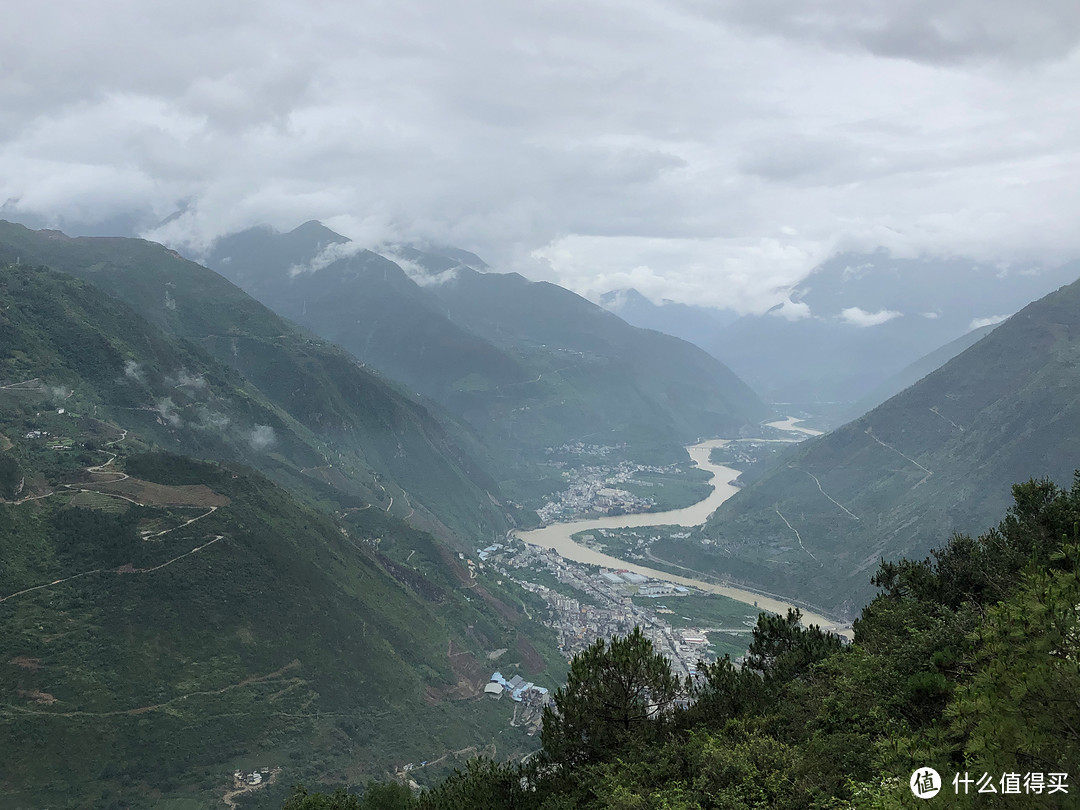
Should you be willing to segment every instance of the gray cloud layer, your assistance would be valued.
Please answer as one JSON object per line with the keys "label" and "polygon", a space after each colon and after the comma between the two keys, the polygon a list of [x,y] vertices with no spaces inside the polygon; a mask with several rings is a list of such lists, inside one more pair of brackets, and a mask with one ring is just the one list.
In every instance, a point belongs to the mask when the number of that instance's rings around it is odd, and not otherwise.
{"label": "gray cloud layer", "polygon": [[1078,256],[1080,105],[1080,7],[1072,2],[869,0],[671,1],[501,3],[253,2],[164,4],[58,1],[13,9],[0,35],[0,203],[9,214],[35,214],[59,222],[96,222],[136,212],[145,228],[181,208],[184,212],[148,235],[195,250],[223,232],[263,222],[285,229],[315,217],[364,243],[406,239],[442,240],[475,250],[500,268],[556,279],[588,294],[633,284],[648,295],[761,310],[783,298],[779,292],[837,249],[886,247],[903,255],[931,252],[998,260]]}

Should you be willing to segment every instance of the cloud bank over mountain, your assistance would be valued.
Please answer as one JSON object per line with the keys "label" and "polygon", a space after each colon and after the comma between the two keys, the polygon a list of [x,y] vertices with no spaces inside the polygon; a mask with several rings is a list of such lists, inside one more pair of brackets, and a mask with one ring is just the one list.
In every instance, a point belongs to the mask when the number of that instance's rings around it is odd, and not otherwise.
{"label": "cloud bank over mountain", "polygon": [[836,251],[886,248],[901,257],[926,253],[998,261],[1057,261],[1080,254],[1080,184],[1079,7],[1069,2],[884,2],[680,2],[420,3],[396,4],[326,2],[315,10],[295,2],[189,3],[180,8],[113,0],[92,5],[65,1],[13,9],[0,37],[5,58],[0,101],[0,216],[91,233],[127,228],[196,252],[220,234],[263,222],[285,230],[314,217],[363,244],[427,239],[474,249],[498,268],[554,280],[589,295],[631,286],[653,297],[761,312],[785,300],[787,288]]}
{"label": "cloud bank over mountain", "polygon": [[849,307],[842,310],[837,317],[843,322],[861,327],[867,327],[879,325],[902,316],[902,313],[891,310],[880,310],[876,312],[868,312],[859,307]]}

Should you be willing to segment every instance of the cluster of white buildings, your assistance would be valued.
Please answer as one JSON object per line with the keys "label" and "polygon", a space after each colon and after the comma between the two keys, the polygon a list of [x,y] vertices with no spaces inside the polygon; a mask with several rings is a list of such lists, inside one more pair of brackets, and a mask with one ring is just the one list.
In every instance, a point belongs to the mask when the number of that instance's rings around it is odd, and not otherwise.
{"label": "cluster of white buildings", "polygon": [[550,701],[549,689],[537,686],[531,682],[527,682],[518,674],[508,680],[497,670],[492,675],[483,692],[497,699],[501,698],[504,693],[509,694],[513,701],[533,705],[543,705]]}
{"label": "cluster of white buildings", "polygon": [[[567,443],[557,447],[551,447],[545,448],[546,455],[587,455],[601,457],[605,457],[618,448],[614,446],[591,444],[587,444],[580,441]],[[557,463],[557,467],[562,465]],[[624,444],[619,447],[625,447]]]}
{"label": "cluster of white buildings", "polygon": [[[667,657],[678,674],[685,675],[695,671],[698,660],[707,656],[708,638],[701,630],[675,630],[653,610],[634,604],[631,596],[676,597],[690,593],[690,588],[650,578],[632,571],[603,569],[597,574],[550,551],[527,546],[524,550],[504,546],[489,564],[528,590],[541,596],[551,612],[549,623],[558,634],[560,649],[568,659],[597,640],[626,635],[639,626],[656,649]],[[509,569],[546,569],[554,574],[557,580],[582,593],[580,599],[529,580],[528,573],[510,573]],[[489,694],[501,694],[496,686],[489,684]]]}
{"label": "cluster of white buildings", "polygon": [[[680,465],[654,466],[625,461],[612,466],[585,466],[563,471],[568,480],[568,488],[552,496],[552,500],[536,511],[543,522],[550,523],[587,515],[635,513],[645,511],[656,504],[653,498],[635,495],[619,486],[631,483],[643,486],[655,486],[655,482],[635,481],[635,476],[645,473],[676,475],[684,472]],[[605,455],[612,448],[579,444],[547,449],[549,453],[561,451],[579,454]],[[566,467],[566,462],[554,461],[548,463],[558,468]]]}
{"label": "cluster of white buildings", "polygon": [[492,554],[496,553],[504,547],[502,544],[496,543],[482,549],[477,549],[477,557],[482,561],[486,561]]}
{"label": "cluster of white buildings", "polygon": [[536,510],[537,514],[544,523],[550,523],[590,514],[622,514],[646,511],[656,503],[653,499],[636,496],[627,491],[611,486],[609,481],[595,480],[573,483],[568,489],[554,497],[558,499],[548,503]]}
{"label": "cluster of white buildings", "polygon": [[250,787],[262,785],[265,780],[267,780],[271,772],[270,767],[264,767],[249,772],[245,772],[239,769],[233,772],[234,789],[241,789],[245,787]]}

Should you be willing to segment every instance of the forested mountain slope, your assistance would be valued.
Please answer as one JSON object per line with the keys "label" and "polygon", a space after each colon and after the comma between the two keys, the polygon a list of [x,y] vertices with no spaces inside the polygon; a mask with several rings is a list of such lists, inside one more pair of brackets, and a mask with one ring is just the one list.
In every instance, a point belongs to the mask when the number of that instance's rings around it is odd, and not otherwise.
{"label": "forested mountain slope", "polygon": [[854,612],[870,597],[868,578],[882,558],[925,554],[936,539],[955,531],[972,532],[987,524],[1008,505],[1011,483],[1039,474],[1066,483],[1080,464],[1080,283],[1071,284],[1028,306],[938,370],[860,418],[824,436],[808,441],[779,467],[736,494],[710,518],[701,537],[708,543],[670,544],[654,549],[657,554],[701,570],[726,572],[739,579],[826,607]]}
{"label": "forested mountain slope", "polygon": [[1080,741],[1080,670],[1076,663],[1080,647],[1080,479],[1068,491],[1037,480],[1014,487],[1014,505],[998,526],[976,537],[957,536],[937,548],[929,559],[883,563],[875,579],[882,590],[856,621],[853,644],[799,623],[798,613],[759,616],[745,660],[702,664],[698,678],[680,683],[646,637],[638,633],[595,644],[575,657],[568,680],[545,717],[542,752],[524,764],[476,759],[434,789],[415,796],[405,785],[371,784],[361,794],[309,795],[301,787],[289,798],[284,810],[474,810],[637,807],[646,808],[777,810],[825,810],[838,807],[883,810],[928,806],[957,807],[1075,808],[1075,757]]}
{"label": "forested mountain slope", "polygon": [[[526,595],[467,569],[445,545],[394,518],[363,486],[331,486],[300,471],[301,463],[316,463],[327,446],[234,370],[183,339],[170,335],[84,280],[24,264],[0,268],[0,668],[0,806],[147,807],[162,799],[218,804],[235,767],[283,769],[282,782],[256,797],[273,805],[290,782],[350,773],[373,774],[450,750],[491,744],[508,753],[528,748],[528,738],[508,725],[507,712],[476,698],[490,671],[485,657],[494,650],[506,650],[503,665],[521,662],[530,676],[559,678],[560,660],[548,632],[527,620]],[[304,502],[239,460],[257,465],[293,487]],[[179,451],[219,460],[197,462]]]}
{"label": "forested mountain slope", "polygon": [[0,223],[0,261],[44,264],[87,281],[123,301],[165,333],[185,339],[243,375],[266,401],[299,424],[318,447],[292,459],[283,444],[277,447],[279,460],[351,492],[360,485],[386,506],[396,496],[395,514],[406,515],[414,510],[434,528],[440,521],[463,535],[479,531],[485,538],[500,536],[509,523],[495,481],[426,408],[338,348],[300,330],[215,273],[159,245],[141,240],[113,238],[68,238],[58,232],[34,231],[9,223]]}
{"label": "forested mountain slope", "polygon": [[[484,263],[461,251],[395,247],[386,258],[367,251],[341,248],[340,236],[311,222],[285,235],[261,228],[219,240],[207,261],[268,304],[349,349],[355,355],[430,396],[472,424],[489,444],[534,450],[586,437],[610,442],[639,440],[677,444],[700,436],[733,433],[769,413],[754,393],[713,357],[682,341],[631,326],[574,294],[550,284],[529,282],[517,275],[478,272]],[[308,257],[298,262],[298,242],[309,242]]]}

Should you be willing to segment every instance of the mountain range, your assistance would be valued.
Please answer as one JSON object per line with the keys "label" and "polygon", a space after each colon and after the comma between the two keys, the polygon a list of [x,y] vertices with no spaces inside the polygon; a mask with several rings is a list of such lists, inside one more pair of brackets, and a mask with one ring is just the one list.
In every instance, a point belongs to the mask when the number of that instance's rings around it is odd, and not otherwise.
{"label": "mountain range", "polygon": [[679,445],[700,436],[732,435],[770,413],[753,391],[721,363],[697,347],[663,334],[635,328],[573,293],[552,284],[528,281],[518,274],[490,272],[478,257],[453,248],[388,246],[381,255],[346,242],[341,236],[312,221],[286,234],[259,228],[219,239],[205,261],[280,314],[293,319],[436,402],[473,427],[490,445],[529,453],[584,438],[610,444],[622,441]]}
{"label": "mountain range", "polygon": [[654,304],[630,290],[607,294],[604,304],[630,321],[689,339],[727,364],[771,403],[781,403],[820,417],[833,427],[849,419],[865,397],[869,401],[888,389],[890,379],[923,357],[981,327],[999,322],[1029,302],[1080,276],[1080,266],[1075,262],[1050,267],[989,265],[961,258],[896,258],[880,250],[874,253],[844,253],[827,260],[789,291],[789,302],[760,315],[749,314],[732,321],[732,313],[669,303]]}
{"label": "mountain range", "polygon": [[[45,265],[86,280],[129,306],[162,332],[178,338],[241,375],[259,394],[232,398],[233,405],[254,411],[242,421],[229,421],[253,430],[256,422],[272,427],[279,439],[274,453],[254,453],[233,443],[224,457],[252,462],[270,474],[299,480],[318,479],[384,505],[397,496],[396,515],[419,510],[431,529],[442,523],[472,533],[479,524],[485,537],[501,536],[509,524],[495,481],[458,440],[467,437],[461,430],[451,437],[445,422],[434,417],[424,405],[341,349],[297,328],[209,269],[185,259],[161,245],[134,239],[85,237],[72,239],[54,231],[34,231],[9,223],[0,223],[0,261]],[[216,415],[195,418],[201,429],[184,449],[213,459],[213,444],[224,439],[212,429]],[[206,408],[190,401],[207,389],[188,385],[169,392],[173,407]],[[198,369],[179,365],[167,373],[198,376]],[[175,427],[193,431],[192,424],[180,414]]]}
{"label": "mountain range", "polygon": [[[156,244],[136,239],[77,238],[0,222],[0,754],[0,805],[196,807],[217,800],[232,769],[286,762],[302,779],[350,782],[450,751],[517,755],[534,746],[501,705],[479,695],[493,665],[555,687],[566,670],[553,633],[536,620],[545,603],[465,556],[530,519],[513,501],[541,475],[547,449],[577,441],[620,446],[632,453],[672,458],[698,436],[746,436],[773,411],[723,363],[682,339],[634,326],[560,287],[494,271],[467,250],[431,245],[390,245],[368,252],[314,221],[285,234],[259,228],[220,239],[207,258],[223,275]],[[997,307],[1059,274],[1003,276],[997,293],[976,301],[944,293],[931,311],[916,292],[886,296],[879,281],[893,271],[848,255],[809,279],[793,299],[801,319],[775,313],[738,320],[675,304],[686,335],[722,334],[725,348],[761,359],[757,380],[806,398],[862,393],[867,412],[831,432],[779,453],[700,527],[652,544],[648,552],[663,561],[854,616],[873,594],[870,578],[882,560],[924,555],[952,532],[981,533],[1009,506],[1011,484],[1036,476],[1066,484],[1080,457],[1080,281],[1058,289],[996,325]],[[948,271],[968,283],[986,269],[915,262],[911,278]],[[606,303],[648,317],[651,304],[627,293]],[[248,799],[262,806],[280,805],[287,787],[279,783]]]}
{"label": "mountain range", "polygon": [[[287,762],[305,779],[371,774],[454,750],[493,745],[505,755],[530,749],[528,736],[508,724],[507,709],[480,698],[495,653],[503,666],[554,687],[565,667],[550,631],[531,619],[543,602],[489,572],[471,570],[455,551],[500,535],[508,519],[480,469],[421,405],[344,353],[282,321],[213,272],[138,240],[81,240],[4,225],[0,250],[15,263],[0,266],[0,649],[1,803],[12,806],[145,807],[161,801],[200,806],[216,802],[235,768]],[[280,805],[286,784],[260,792],[262,806]],[[400,520],[397,514],[439,533],[439,538]]]}
{"label": "mountain range", "polygon": [[874,593],[869,579],[883,558],[920,557],[945,535],[983,532],[1009,504],[1012,484],[1045,476],[1066,487],[1080,459],[1080,282],[1074,282],[1027,306],[943,366],[859,418],[782,456],[778,464],[718,508],[693,543],[667,542],[656,548],[661,557],[705,571],[721,571],[769,590],[799,595],[827,609],[853,613]]}

